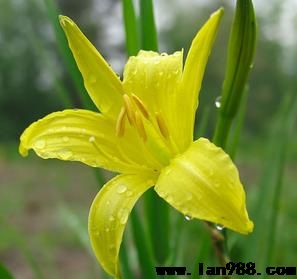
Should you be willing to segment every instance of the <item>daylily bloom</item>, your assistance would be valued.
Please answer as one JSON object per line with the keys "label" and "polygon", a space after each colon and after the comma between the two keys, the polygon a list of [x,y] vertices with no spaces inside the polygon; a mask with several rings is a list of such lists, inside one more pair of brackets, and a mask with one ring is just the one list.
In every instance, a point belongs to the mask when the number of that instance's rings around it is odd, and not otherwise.
{"label": "daylily bloom", "polygon": [[125,67],[122,81],[114,72],[97,50],[87,39],[72,20],[64,16],[59,17],[79,69],[83,76],[86,89],[101,113],[80,109],[70,109],[50,114],[29,126],[22,135],[19,150],[22,155],[26,156],[29,149],[33,149],[42,158],[57,158],[62,160],[79,161],[91,166],[103,168],[120,173],[104,185],[97,195],[91,207],[89,217],[89,234],[94,252],[105,271],[115,277],[119,278],[118,257],[123,234],[130,212],[141,195],[153,186],[159,196],[184,215],[212,222],[246,235],[253,230],[253,224],[249,219],[246,209],[245,193],[236,167],[225,152],[205,138],[201,138],[193,142],[193,130],[196,110],[198,106],[198,95],[209,54],[213,44],[222,13],[222,8],[214,13],[197,34],[192,43],[184,67],[182,50],[170,55],[148,51],[140,51],[137,56],[130,57]]}

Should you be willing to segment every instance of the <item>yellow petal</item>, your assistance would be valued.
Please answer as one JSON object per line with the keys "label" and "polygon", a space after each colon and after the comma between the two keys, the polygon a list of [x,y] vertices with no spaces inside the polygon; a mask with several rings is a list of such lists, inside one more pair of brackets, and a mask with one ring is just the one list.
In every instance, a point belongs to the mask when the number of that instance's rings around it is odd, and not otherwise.
{"label": "yellow petal", "polygon": [[108,64],[96,49],[83,34],[78,27],[72,20],[65,16],[60,16],[60,22],[68,40],[69,46],[76,61],[78,67],[83,77],[85,86],[91,98],[100,111],[104,114],[114,119],[115,119],[120,111],[122,100],[122,95],[123,91],[121,82]]}
{"label": "yellow petal", "polygon": [[162,171],[156,185],[155,189],[159,195],[175,208],[183,214],[191,218],[197,218],[219,224],[238,232],[246,234],[253,230],[253,224],[249,219],[246,209],[245,194],[237,169],[229,157],[222,149],[217,147],[206,139],[201,138],[196,141],[181,155],[172,160],[170,165]]}
{"label": "yellow petal", "polygon": [[98,260],[106,272],[112,276],[118,278],[120,277],[118,264],[119,252],[124,230],[130,213],[138,199],[142,194],[154,184],[154,179],[145,176],[137,175],[119,175],[111,180],[100,190],[92,204],[89,215],[89,234],[94,252]]}
{"label": "yellow petal", "polygon": [[169,130],[169,135],[176,127],[172,120],[174,115],[175,118],[176,110],[175,98],[173,97],[176,93],[181,79],[183,58],[183,51],[178,51],[171,55],[161,54],[151,51],[140,51],[137,56],[130,57],[125,67],[124,72],[123,86],[126,93],[129,94],[138,96],[141,101],[152,117],[154,117],[155,113],[161,113]]}
{"label": "yellow petal", "polygon": [[185,150],[192,141],[195,116],[195,113],[198,106],[198,97],[205,69],[212,46],[215,38],[220,20],[223,13],[223,9],[219,9],[218,11],[211,15],[210,19],[208,20],[200,30],[194,39],[191,46],[186,60],[182,78],[182,83],[179,95],[177,97],[177,103],[179,112],[176,116],[179,123],[177,130],[178,134],[178,144],[181,150]]}
{"label": "yellow petal", "polygon": [[62,160],[79,161],[94,167],[102,167],[114,171],[127,173],[146,169],[128,160],[119,149],[118,139],[115,135],[115,126],[113,122],[101,114],[85,110],[64,110],[64,111],[52,113],[40,120],[32,124],[26,129],[22,135],[19,150],[22,155],[26,156],[29,149],[33,149],[39,156],[45,159],[50,158],[57,158]]}

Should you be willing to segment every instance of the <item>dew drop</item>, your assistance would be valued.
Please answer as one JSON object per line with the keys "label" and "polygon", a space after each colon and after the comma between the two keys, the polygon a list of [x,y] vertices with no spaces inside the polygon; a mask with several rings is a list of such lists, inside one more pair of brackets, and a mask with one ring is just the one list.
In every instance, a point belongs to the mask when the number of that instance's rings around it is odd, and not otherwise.
{"label": "dew drop", "polygon": [[179,74],[179,70],[178,69],[174,71],[174,75],[178,75]]}
{"label": "dew drop", "polygon": [[122,185],[119,185],[117,189],[117,193],[121,194],[126,192],[127,188],[124,184],[120,184]]}
{"label": "dew drop", "polygon": [[39,140],[35,142],[34,147],[38,149],[41,149],[45,147],[46,145],[46,144],[45,140]]}
{"label": "dew drop", "polygon": [[126,195],[128,196],[126,197],[130,197],[134,194],[133,193],[132,191],[127,191]]}
{"label": "dew drop", "polygon": [[155,60],[154,63],[156,65],[160,64],[160,60]]}
{"label": "dew drop", "polygon": [[216,108],[220,108],[221,106],[221,96],[220,96],[216,98],[215,102],[215,106]]}
{"label": "dew drop", "polygon": [[109,248],[110,254],[116,254],[116,249],[114,245],[110,245]]}
{"label": "dew drop", "polygon": [[73,155],[72,151],[68,150],[63,150],[59,152],[59,154],[61,158],[61,159],[66,160],[67,160]]}
{"label": "dew drop", "polygon": [[217,230],[222,231],[224,228],[224,226],[220,224],[216,224],[215,226]]}
{"label": "dew drop", "polygon": [[186,221],[190,221],[192,219],[189,215],[185,215],[185,217],[184,217]]}
{"label": "dew drop", "polygon": [[95,137],[94,136],[90,136],[89,138],[89,142],[92,142],[90,143],[95,142]]}
{"label": "dew drop", "polygon": [[164,74],[164,72],[162,71],[161,72],[160,70],[159,75],[161,78]]}
{"label": "dew drop", "polygon": [[69,141],[69,137],[65,136],[62,138],[63,142],[68,142]]}
{"label": "dew drop", "polygon": [[119,211],[118,217],[120,224],[124,225],[124,223],[125,225],[128,219],[129,213],[129,211],[125,208],[123,208],[123,209]]}
{"label": "dew drop", "polygon": [[111,222],[114,222],[115,220],[114,216],[111,215],[109,218],[110,223]]}

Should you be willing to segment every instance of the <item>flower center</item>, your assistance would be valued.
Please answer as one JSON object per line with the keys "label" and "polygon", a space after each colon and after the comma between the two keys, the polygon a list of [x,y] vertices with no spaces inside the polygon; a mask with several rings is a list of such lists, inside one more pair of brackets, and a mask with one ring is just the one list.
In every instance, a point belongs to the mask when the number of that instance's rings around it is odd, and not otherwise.
{"label": "flower center", "polygon": [[152,115],[147,108],[147,107],[139,97],[134,94],[129,95],[124,93],[123,98],[123,102],[124,104],[119,114],[116,125],[116,136],[120,137],[124,136],[125,130],[126,120],[128,120],[129,124],[136,129],[139,135],[144,142],[147,140],[148,133],[146,127],[151,125],[155,131],[163,137],[163,139],[168,140],[169,138],[169,131],[165,121],[161,113],[162,112],[156,112]]}

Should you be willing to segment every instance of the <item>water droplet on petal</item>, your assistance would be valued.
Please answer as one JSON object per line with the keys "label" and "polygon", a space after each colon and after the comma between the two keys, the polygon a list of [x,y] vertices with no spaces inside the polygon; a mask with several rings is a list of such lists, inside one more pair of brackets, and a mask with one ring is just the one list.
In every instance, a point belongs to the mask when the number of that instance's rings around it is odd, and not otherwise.
{"label": "water droplet on petal", "polygon": [[89,142],[92,142],[90,143],[95,142],[95,140],[96,140],[94,136],[90,136],[92,137],[89,137]]}
{"label": "water droplet on petal", "polygon": [[116,250],[115,245],[114,246],[113,244],[109,246],[110,255],[111,254],[116,254]]}
{"label": "water droplet on petal", "polygon": [[189,221],[193,218],[188,215],[184,215],[186,216],[184,217],[186,221]]}
{"label": "water droplet on petal", "polygon": [[222,231],[224,228],[224,226],[220,224],[216,224],[215,226],[217,230]]}
{"label": "water droplet on petal", "polygon": [[109,221],[112,222],[115,220],[114,216],[111,215],[109,218]]}
{"label": "water droplet on petal", "polygon": [[124,223],[125,225],[128,219],[129,213],[128,209],[124,208],[120,210],[118,214],[118,216],[120,224],[124,225]]}
{"label": "water droplet on petal", "polygon": [[221,96],[220,96],[216,98],[215,103],[216,108],[220,108],[221,106]]}
{"label": "water droplet on petal", "polygon": [[65,136],[62,138],[63,142],[68,142],[69,141],[69,137]]}
{"label": "water droplet on petal", "polygon": [[73,155],[72,151],[68,150],[61,150],[59,153],[60,157],[62,158],[60,159],[66,160],[71,159],[69,158]]}
{"label": "water droplet on petal", "polygon": [[126,197],[130,197],[134,194],[133,193],[132,191],[127,191],[126,195],[128,196]]}
{"label": "water droplet on petal", "polygon": [[46,145],[46,144],[45,140],[39,140],[35,142],[34,147],[38,149],[41,149],[45,147]]}
{"label": "water droplet on petal", "polygon": [[119,185],[117,189],[117,193],[121,194],[125,192],[126,192],[127,188],[124,184],[120,184],[122,185]]}

